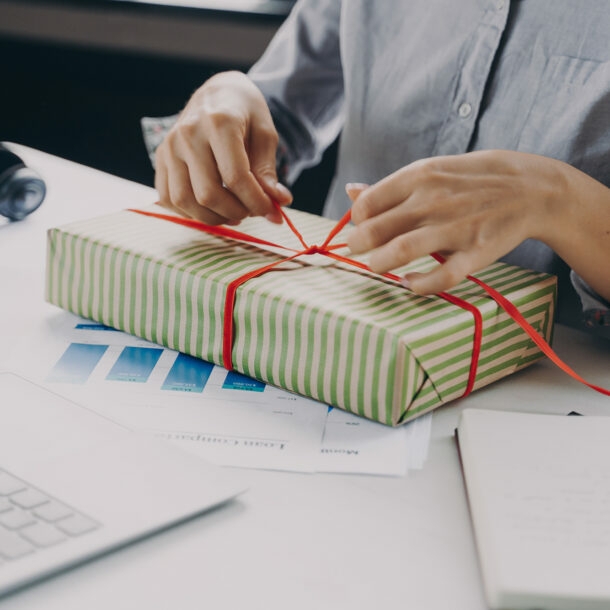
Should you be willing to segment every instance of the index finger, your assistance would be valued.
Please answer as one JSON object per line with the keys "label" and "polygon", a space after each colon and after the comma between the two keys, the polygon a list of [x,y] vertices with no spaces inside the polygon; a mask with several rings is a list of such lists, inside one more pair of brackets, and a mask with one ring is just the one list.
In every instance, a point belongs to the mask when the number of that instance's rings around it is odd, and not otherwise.
{"label": "index finger", "polygon": [[453,171],[456,164],[455,157],[432,157],[415,161],[397,170],[361,192],[355,200],[352,211],[352,219],[357,224],[387,212],[410,198],[415,191],[423,188],[428,190],[442,186],[448,175]]}
{"label": "index finger", "polygon": [[211,138],[210,143],[223,184],[239,199],[253,216],[264,216],[274,212],[274,207],[270,198],[264,191],[251,170],[250,162],[242,135],[235,130],[224,134],[222,142],[218,142],[216,138]]}

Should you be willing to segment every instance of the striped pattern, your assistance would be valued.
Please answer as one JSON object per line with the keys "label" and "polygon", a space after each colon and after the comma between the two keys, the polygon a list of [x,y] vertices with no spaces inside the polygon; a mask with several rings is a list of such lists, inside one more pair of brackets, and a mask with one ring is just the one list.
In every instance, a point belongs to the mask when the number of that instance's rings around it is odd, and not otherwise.
{"label": "striped pattern", "polygon": [[[470,314],[440,299],[415,296],[394,283],[317,255],[282,265],[280,269],[254,279],[239,288],[234,312],[235,328],[233,360],[236,370],[266,382],[394,426],[461,396],[466,383],[471,354],[473,322]],[[201,233],[192,229],[125,211],[49,231],[46,299],[64,309],[163,345],[222,365],[223,310],[227,285],[235,278],[278,259],[277,253]],[[543,356],[525,334],[477,285],[465,281],[452,292],[478,306],[484,318],[483,344],[475,389],[528,365]],[[556,285],[554,277],[497,263],[476,275],[508,297],[548,341],[551,337]],[[259,219],[247,219],[239,229],[265,239],[299,248],[298,242],[286,227],[278,227]],[[334,222],[293,210],[290,215],[309,243],[322,243]],[[431,259],[421,259],[408,268],[422,270],[437,264]]]}

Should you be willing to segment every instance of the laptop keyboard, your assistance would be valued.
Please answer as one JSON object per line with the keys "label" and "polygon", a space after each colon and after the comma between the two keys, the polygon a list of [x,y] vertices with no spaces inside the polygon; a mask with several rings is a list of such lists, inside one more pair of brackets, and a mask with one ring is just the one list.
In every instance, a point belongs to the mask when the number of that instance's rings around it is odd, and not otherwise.
{"label": "laptop keyboard", "polygon": [[8,562],[24,557],[41,549],[53,547],[70,539],[92,532],[100,527],[99,523],[57,499],[0,468],[0,567]]}

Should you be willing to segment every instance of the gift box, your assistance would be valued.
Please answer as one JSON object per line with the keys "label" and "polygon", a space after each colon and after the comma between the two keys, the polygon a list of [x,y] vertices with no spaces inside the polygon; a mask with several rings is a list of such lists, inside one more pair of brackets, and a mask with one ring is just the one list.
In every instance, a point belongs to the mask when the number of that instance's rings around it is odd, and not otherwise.
{"label": "gift box", "polygon": [[[409,292],[393,276],[383,277],[371,272],[343,246],[329,246],[327,237],[336,225],[332,220],[289,209],[289,219],[299,229],[296,236],[286,222],[280,227],[260,218],[245,219],[237,232],[220,228],[221,235],[207,233],[205,225],[186,221],[153,205],[149,210],[128,210],[70,224],[48,231],[46,300],[76,314],[216,364],[223,365],[257,379],[389,425],[400,424],[525,367],[544,356],[534,342],[484,288],[488,285],[516,306],[525,320],[547,341],[551,340],[556,292],[556,277],[500,263],[493,264],[442,296],[422,297]],[[428,256],[402,269],[424,271],[439,263]],[[347,226],[330,243],[344,243]],[[252,236],[256,243],[245,243],[241,235]]]}

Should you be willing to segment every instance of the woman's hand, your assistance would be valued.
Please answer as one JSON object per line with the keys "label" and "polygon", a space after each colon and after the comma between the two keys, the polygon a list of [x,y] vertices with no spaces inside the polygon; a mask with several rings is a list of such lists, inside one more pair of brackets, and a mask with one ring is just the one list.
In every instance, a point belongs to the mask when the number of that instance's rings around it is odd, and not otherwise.
{"label": "woman's hand", "polygon": [[369,264],[374,271],[382,273],[404,265],[422,256],[437,252],[445,258],[445,262],[428,273],[410,273],[405,276],[405,284],[418,294],[433,294],[450,289],[471,273],[481,269],[509,252],[527,238],[537,238],[553,247],[563,245],[570,232],[570,211],[565,199],[566,171],[578,171],[560,162],[540,156],[508,151],[482,151],[459,155],[421,160],[404,167],[372,186],[348,185],[348,193],[353,201],[352,219],[357,226],[348,237],[348,245],[354,253],[372,252]]}
{"label": "woman's hand", "polygon": [[226,223],[235,225],[247,216],[261,215],[278,224],[283,220],[271,200],[287,205],[293,199],[288,189],[278,182],[276,171],[276,153],[278,138],[266,101],[260,91],[244,74],[237,72],[226,72],[215,75],[207,81],[193,94],[176,123],[156,152],[156,168],[155,185],[162,205],[177,212],[213,225]]}

